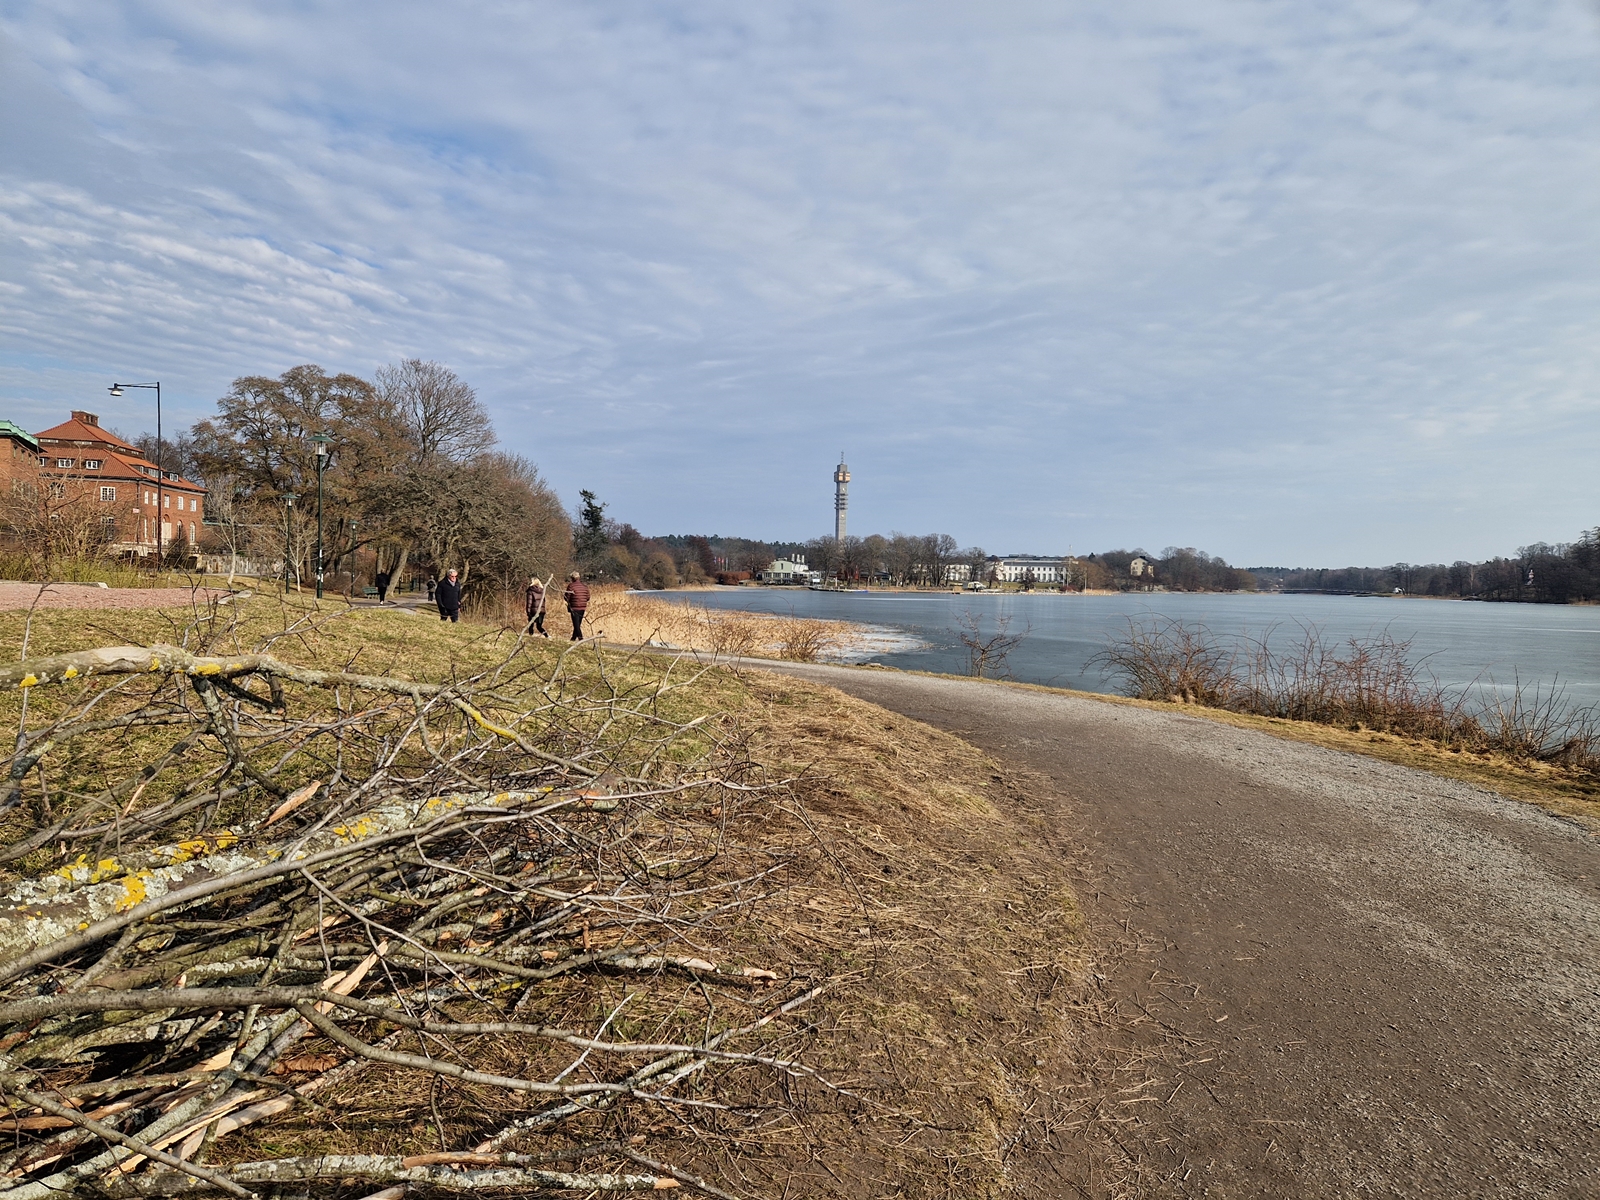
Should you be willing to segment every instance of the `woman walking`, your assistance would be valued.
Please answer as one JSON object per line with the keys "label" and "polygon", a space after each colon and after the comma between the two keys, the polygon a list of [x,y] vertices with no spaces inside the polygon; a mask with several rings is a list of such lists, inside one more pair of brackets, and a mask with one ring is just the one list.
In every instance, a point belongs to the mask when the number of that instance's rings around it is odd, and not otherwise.
{"label": "woman walking", "polygon": [[548,638],[549,636],[544,627],[545,611],[545,587],[536,575],[530,579],[525,596],[525,611],[529,623],[526,632],[531,634],[536,630],[542,636]]}

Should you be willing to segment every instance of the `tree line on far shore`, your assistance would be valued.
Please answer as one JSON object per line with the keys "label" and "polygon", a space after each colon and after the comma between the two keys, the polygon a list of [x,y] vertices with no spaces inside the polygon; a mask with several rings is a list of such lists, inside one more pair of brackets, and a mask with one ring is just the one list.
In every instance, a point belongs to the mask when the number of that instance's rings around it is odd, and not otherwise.
{"label": "tree line on far shore", "polygon": [[[605,515],[605,504],[586,490],[573,534],[576,561],[587,577],[649,589],[758,577],[778,558],[800,560],[826,578],[899,587],[946,587],[954,578],[996,582],[997,562],[980,546],[961,547],[950,534],[909,535],[896,532],[836,539],[828,535],[801,542],[770,541],[715,535],[670,535],[650,537]],[[1116,590],[1235,591],[1256,589],[1254,576],[1195,548],[1169,547],[1158,556],[1139,549],[1117,549],[1072,558],[1070,586],[1076,589]],[[1136,576],[1131,570],[1134,559],[1143,558],[1148,566]],[[1040,580],[1035,586],[1060,586]]]}
{"label": "tree line on far shore", "polygon": [[1534,543],[1518,548],[1515,557],[1497,557],[1476,563],[1459,560],[1449,565],[1397,563],[1390,566],[1331,569],[1255,568],[1258,576],[1284,592],[1355,593],[1385,593],[1448,598],[1545,603],[1600,602],[1600,525],[1584,532],[1573,543]]}

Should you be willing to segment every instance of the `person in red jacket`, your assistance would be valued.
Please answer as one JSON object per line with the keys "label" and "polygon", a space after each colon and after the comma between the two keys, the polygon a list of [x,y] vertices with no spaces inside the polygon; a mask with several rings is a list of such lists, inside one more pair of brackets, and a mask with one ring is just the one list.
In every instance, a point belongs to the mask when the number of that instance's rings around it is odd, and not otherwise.
{"label": "person in red jacket", "polygon": [[573,631],[571,640],[576,641],[583,639],[582,625],[591,593],[578,572],[574,572],[570,575],[563,597],[572,619]]}

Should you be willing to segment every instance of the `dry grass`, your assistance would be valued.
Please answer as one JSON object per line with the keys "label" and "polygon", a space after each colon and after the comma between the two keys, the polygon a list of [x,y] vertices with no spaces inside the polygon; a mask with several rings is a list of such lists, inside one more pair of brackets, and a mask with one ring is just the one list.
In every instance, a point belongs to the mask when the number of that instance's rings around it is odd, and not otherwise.
{"label": "dry grass", "polygon": [[[996,1196],[1016,1194],[1010,1152],[1031,1142],[1063,1101],[1050,1081],[1073,1076],[1086,1034],[1081,1001],[1081,931],[1061,865],[1071,848],[1053,844],[1025,789],[981,753],[954,737],[813,684],[719,668],[674,695],[665,715],[678,722],[704,717],[703,738],[769,783],[792,782],[729,817],[725,833],[729,870],[755,852],[789,856],[784,887],[751,896],[738,918],[696,930],[693,953],[717,963],[755,963],[787,979],[831,977],[832,991],[767,1032],[766,1052],[805,1061],[829,1081],[740,1067],[687,1080],[678,1093],[698,1106],[596,1117],[570,1135],[608,1144],[642,1137],[651,1154],[683,1164],[742,1196]],[[516,1112],[507,1094],[447,1082],[421,1092],[402,1073],[373,1066],[278,1121],[234,1134],[226,1159],[369,1148],[412,1154],[463,1145]],[[536,667],[565,648],[485,626],[447,625],[399,612],[326,605],[319,625],[276,638],[272,653],[288,660],[428,680],[488,667],[519,646]],[[205,611],[35,612],[30,656],[120,642],[180,642]],[[731,1023],[762,1004],[759,990],[743,1000],[683,979],[636,1002],[658,1024]],[[638,683],[684,669],[683,663],[590,646],[574,685]],[[308,599],[272,595],[239,604],[235,634],[242,643],[280,634],[313,607]],[[628,979],[580,997],[595,1020],[630,992]],[[0,614],[0,652],[17,656],[24,614]],[[516,1044],[483,1047],[489,1065],[527,1062]],[[648,602],[656,617],[683,613],[679,606]],[[307,1062],[327,1048],[307,1042]]]}
{"label": "dry grass", "polygon": [[616,588],[595,591],[589,610],[588,626],[611,642],[626,645],[652,645],[712,654],[721,657],[762,657],[814,663],[848,648],[860,628],[852,623],[714,609],[661,600]]}

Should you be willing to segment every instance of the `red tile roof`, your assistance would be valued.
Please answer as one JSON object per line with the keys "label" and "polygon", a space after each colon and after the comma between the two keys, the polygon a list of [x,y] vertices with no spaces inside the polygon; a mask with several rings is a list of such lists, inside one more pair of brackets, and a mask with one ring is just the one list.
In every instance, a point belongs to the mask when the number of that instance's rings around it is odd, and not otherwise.
{"label": "red tile roof", "polygon": [[137,448],[111,432],[97,425],[89,425],[76,419],[69,420],[35,435],[39,440],[86,441],[100,442],[107,445],[138,454]]}

